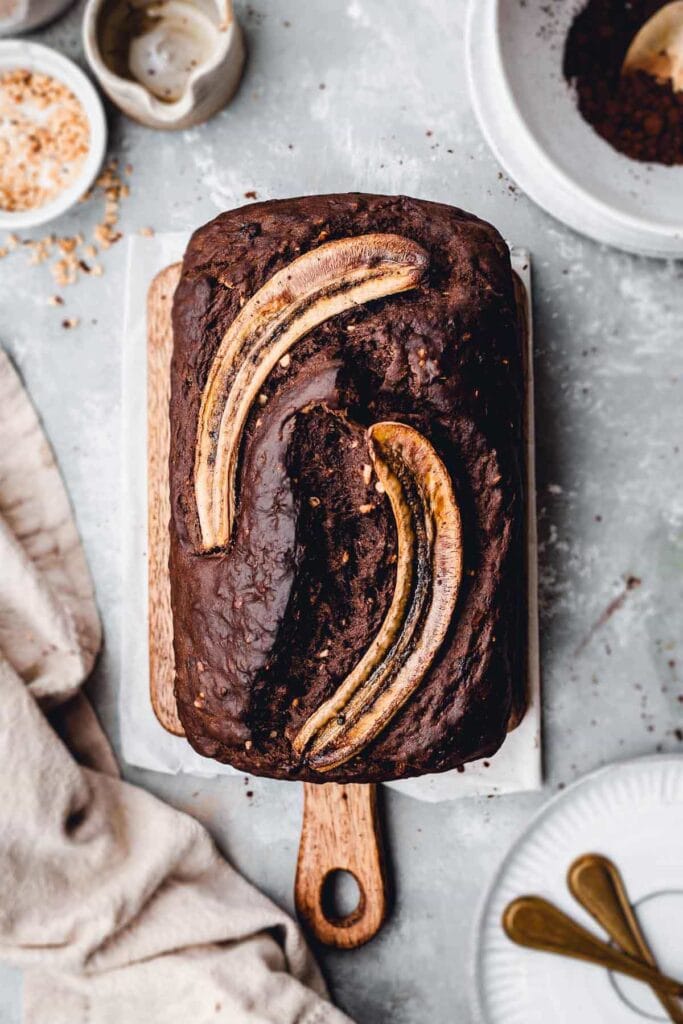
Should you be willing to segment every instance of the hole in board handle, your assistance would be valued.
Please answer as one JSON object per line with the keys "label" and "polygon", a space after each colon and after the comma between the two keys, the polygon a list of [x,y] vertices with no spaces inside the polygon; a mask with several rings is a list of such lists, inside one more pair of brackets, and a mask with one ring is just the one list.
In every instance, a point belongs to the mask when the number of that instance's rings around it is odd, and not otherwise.
{"label": "hole in board handle", "polygon": [[351,871],[339,868],[330,870],[323,879],[320,892],[320,902],[322,913],[329,923],[338,927],[349,927],[357,922],[363,915],[365,907],[365,896],[362,886],[356,877]]}

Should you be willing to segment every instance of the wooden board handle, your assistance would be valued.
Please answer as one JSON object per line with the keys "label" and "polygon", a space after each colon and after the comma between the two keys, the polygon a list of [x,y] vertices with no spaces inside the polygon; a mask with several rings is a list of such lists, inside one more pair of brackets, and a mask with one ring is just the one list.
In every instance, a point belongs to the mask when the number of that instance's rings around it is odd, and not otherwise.
{"label": "wooden board handle", "polygon": [[[304,784],[304,808],[295,884],[295,904],[300,918],[320,942],[326,945],[347,949],[355,948],[370,940],[380,929],[387,912],[386,882],[377,810],[377,793],[375,785],[365,784],[340,785],[330,784]],[[345,917],[335,917],[325,905],[325,888],[331,874],[338,870],[350,872],[357,883],[360,895],[358,906]]]}

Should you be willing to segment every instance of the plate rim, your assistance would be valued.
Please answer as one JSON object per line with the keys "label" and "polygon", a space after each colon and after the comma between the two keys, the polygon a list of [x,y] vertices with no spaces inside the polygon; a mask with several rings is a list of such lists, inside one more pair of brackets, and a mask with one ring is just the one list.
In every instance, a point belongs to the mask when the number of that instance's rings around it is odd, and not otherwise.
{"label": "plate rim", "polygon": [[482,998],[482,980],[481,976],[482,948],[481,940],[486,912],[494,892],[507,866],[529,835],[536,830],[541,822],[553,813],[557,805],[571,796],[577,790],[603,776],[616,773],[626,768],[635,766],[675,764],[683,769],[683,755],[671,752],[639,755],[611,762],[589,771],[571,782],[563,789],[555,793],[537,809],[504,852],[482,894],[475,914],[474,941],[471,945],[469,960],[470,993],[470,1005],[476,1021],[482,1024],[492,1024],[485,1013]]}

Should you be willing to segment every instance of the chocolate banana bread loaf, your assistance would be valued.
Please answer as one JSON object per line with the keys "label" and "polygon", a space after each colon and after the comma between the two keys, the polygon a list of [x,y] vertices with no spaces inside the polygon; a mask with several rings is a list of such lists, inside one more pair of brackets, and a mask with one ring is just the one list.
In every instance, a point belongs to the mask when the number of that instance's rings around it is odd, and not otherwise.
{"label": "chocolate banana bread loaf", "polygon": [[525,627],[523,449],[524,373],[508,249],[493,227],[458,209],[408,198],[350,194],[265,202],[223,214],[195,233],[186,252],[173,310],[174,344],[171,405],[171,576],[178,710],[189,741],[200,753],[256,774],[324,782],[385,780],[444,770],[495,752],[523,709]]}

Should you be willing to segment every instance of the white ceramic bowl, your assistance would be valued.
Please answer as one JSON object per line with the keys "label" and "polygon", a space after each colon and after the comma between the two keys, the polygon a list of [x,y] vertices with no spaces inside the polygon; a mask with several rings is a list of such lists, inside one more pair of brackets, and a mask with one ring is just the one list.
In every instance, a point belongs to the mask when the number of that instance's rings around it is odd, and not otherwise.
{"label": "white ceramic bowl", "polygon": [[94,87],[84,73],[71,61],[54,50],[43,45],[21,40],[0,40],[0,72],[16,68],[47,74],[64,83],[74,94],[80,102],[88,119],[90,132],[89,151],[75,180],[51,201],[38,208],[23,211],[11,212],[0,209],[0,228],[10,231],[28,229],[55,219],[75,204],[93,183],[101,167],[105,153],[107,133],[105,116],[101,101]]}
{"label": "white ceramic bowl", "polygon": [[604,243],[647,256],[683,257],[683,166],[670,167],[633,161],[610,146],[583,119],[561,71],[566,34],[576,11],[584,5],[584,0],[572,0],[548,5],[547,0],[525,0],[525,4],[502,0],[470,0],[467,30],[467,54],[471,99],[482,130],[498,161],[533,201],[575,230]]}

